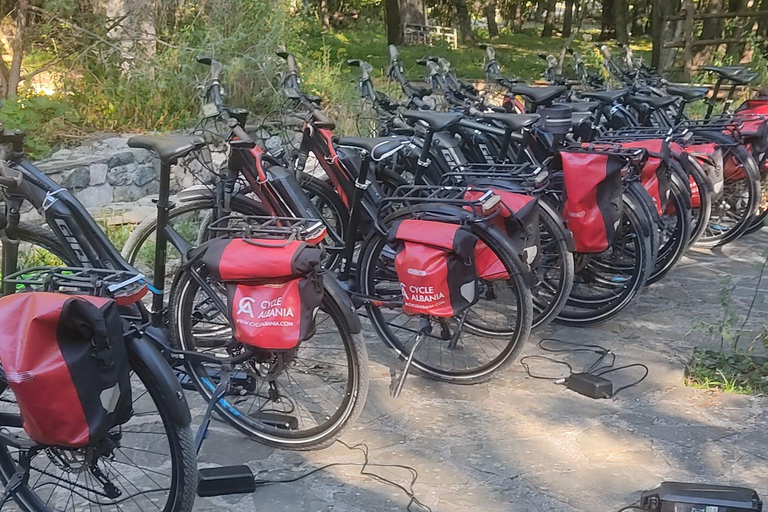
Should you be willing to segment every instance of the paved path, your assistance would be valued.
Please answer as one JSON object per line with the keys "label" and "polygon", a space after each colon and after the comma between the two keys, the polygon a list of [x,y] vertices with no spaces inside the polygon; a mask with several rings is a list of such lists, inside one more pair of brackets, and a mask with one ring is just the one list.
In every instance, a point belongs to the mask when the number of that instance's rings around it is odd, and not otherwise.
{"label": "paved path", "polygon": [[[690,253],[669,278],[645,291],[622,317],[590,330],[555,327],[534,335],[524,353],[538,354],[537,339],[548,336],[611,347],[622,365],[642,361],[650,366],[650,375],[643,383],[611,400],[590,400],[549,382],[529,379],[518,362],[490,383],[463,388],[411,377],[398,401],[389,398],[390,366],[398,363],[373,335],[368,337],[372,379],[367,408],[354,430],[342,440],[349,444],[364,443],[370,448],[370,463],[407,464],[419,471],[415,494],[436,512],[471,511],[614,511],[638,498],[639,492],[666,480],[695,481],[750,486],[768,498],[768,399],[723,394],[684,387],[683,366],[693,347],[707,344],[696,325],[721,315],[719,300],[722,279],[730,275],[739,285],[734,297],[742,312],[754,287],[763,250],[768,246],[768,232],[763,232],[718,251]],[[250,497],[199,499],[195,510],[282,511],[366,511],[405,510],[408,500],[401,491],[359,474],[360,467],[335,467],[295,483],[261,487]],[[213,464],[247,463],[260,478],[290,478],[331,462],[362,462],[362,455],[337,444],[322,452],[296,453],[268,449],[246,439],[222,423],[216,423],[200,460]],[[411,477],[406,470],[371,468],[375,472],[406,485]],[[766,306],[761,304],[753,315],[758,323],[765,318]],[[202,403],[190,395],[196,414],[202,413]]]}

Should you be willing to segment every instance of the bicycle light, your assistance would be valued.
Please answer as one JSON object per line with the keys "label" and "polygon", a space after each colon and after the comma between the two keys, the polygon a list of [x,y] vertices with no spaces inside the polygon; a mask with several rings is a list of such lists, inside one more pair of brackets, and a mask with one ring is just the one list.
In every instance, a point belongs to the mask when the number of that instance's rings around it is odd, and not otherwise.
{"label": "bicycle light", "polygon": [[756,491],[749,488],[689,483],[671,482],[664,482],[657,487],[644,492],[640,499],[640,509],[657,512],[760,512],[762,508],[762,503]]}

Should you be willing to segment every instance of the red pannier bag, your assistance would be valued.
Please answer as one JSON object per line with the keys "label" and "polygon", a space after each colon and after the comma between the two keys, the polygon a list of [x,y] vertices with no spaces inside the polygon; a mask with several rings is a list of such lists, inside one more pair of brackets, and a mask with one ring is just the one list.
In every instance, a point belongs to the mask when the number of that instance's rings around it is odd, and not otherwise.
{"label": "red pannier bag", "polygon": [[738,167],[738,163],[733,157],[724,160],[722,151],[716,143],[705,143],[701,144],[694,144],[685,146],[685,150],[694,157],[703,168],[711,183],[715,198],[719,198],[723,191],[724,183],[724,178],[745,179],[747,175]]}
{"label": "red pannier bag", "polygon": [[475,250],[478,239],[465,227],[455,224],[426,220],[406,219],[396,222],[390,229],[388,240],[396,248],[395,267],[404,303],[403,312],[410,315],[428,315],[440,317],[453,317],[478,301],[478,274],[475,264]]}
{"label": "red pannier bag", "polygon": [[[532,268],[536,268],[541,258],[540,243],[540,215],[538,200],[534,197],[503,189],[500,185],[481,190],[467,190],[463,199],[472,200],[478,199],[489,190],[501,198],[501,209],[499,213],[494,219],[495,224],[506,233],[520,250],[522,260]],[[501,261],[482,241],[478,241],[475,252],[476,266],[480,277],[487,280],[507,279],[509,276]],[[473,184],[484,188],[488,184],[480,181]]]}
{"label": "red pannier bag", "polygon": [[563,213],[568,229],[572,231],[577,252],[586,253],[598,253],[607,250],[613,241],[614,235],[621,221],[622,209],[622,170],[626,165],[626,160],[618,156],[600,152],[590,153],[561,151],[566,197]]}
{"label": "red pannier bag", "polygon": [[323,249],[299,240],[290,241],[269,239],[237,239],[217,239],[210,242],[202,259],[212,277],[227,284],[228,307],[235,340],[245,344],[268,350],[292,350],[314,333],[314,319],[323,297],[323,276],[321,269]]}
{"label": "red pannier bag", "polygon": [[80,449],[103,440],[112,428],[129,420],[132,414],[130,371],[124,337],[123,322],[114,299],[43,292],[13,294],[0,299],[0,361],[4,378],[16,397],[26,433],[38,444]]}
{"label": "red pannier bag", "polygon": [[669,148],[664,148],[664,139],[651,139],[628,142],[622,142],[621,146],[627,148],[643,148],[647,150],[648,157],[641,171],[641,181],[644,187],[652,199],[658,214],[662,215],[666,209],[669,198],[670,190],[669,178],[666,166],[669,164],[664,161],[669,157]]}

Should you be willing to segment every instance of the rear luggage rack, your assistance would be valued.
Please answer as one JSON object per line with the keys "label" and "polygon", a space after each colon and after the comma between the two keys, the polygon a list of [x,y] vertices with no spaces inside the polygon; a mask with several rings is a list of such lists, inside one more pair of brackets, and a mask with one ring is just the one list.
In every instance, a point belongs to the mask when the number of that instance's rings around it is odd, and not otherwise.
{"label": "rear luggage rack", "polygon": [[325,232],[325,226],[322,220],[302,218],[254,216],[233,214],[217,220],[210,225],[207,229],[214,238],[252,238],[286,240],[315,240],[323,236]]}
{"label": "rear luggage rack", "polygon": [[4,283],[15,284],[17,292],[42,291],[51,292],[74,293],[100,297],[105,297],[119,299],[146,293],[145,276],[135,271],[127,271],[78,267],[51,267],[42,266],[30,268],[16,272],[3,279]]}
{"label": "rear luggage rack", "polygon": [[[480,218],[487,220],[497,209],[501,198],[485,187],[459,186],[406,185],[397,188],[392,195],[381,200],[377,215],[380,226],[383,226],[383,219],[392,213],[403,208],[409,209],[415,217],[427,215],[432,220],[445,220],[451,222],[471,221]],[[473,191],[483,193],[478,199],[464,199],[466,193]],[[437,207],[430,210],[429,206],[434,207],[447,206],[455,208],[444,209],[439,212]]]}
{"label": "rear luggage rack", "polygon": [[[488,180],[513,185],[525,192],[531,192],[545,187],[549,182],[549,172],[542,167],[529,164],[496,165],[492,164],[472,164],[455,167],[451,172],[443,174],[440,184],[445,186],[470,184],[475,180]],[[486,186],[481,183],[480,187]]]}

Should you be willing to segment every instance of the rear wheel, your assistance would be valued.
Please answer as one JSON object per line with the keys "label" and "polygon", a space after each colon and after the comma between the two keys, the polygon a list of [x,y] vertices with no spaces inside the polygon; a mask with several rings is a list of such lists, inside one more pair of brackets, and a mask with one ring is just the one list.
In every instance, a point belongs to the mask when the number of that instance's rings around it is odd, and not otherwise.
{"label": "rear wheel", "polygon": [[[291,351],[271,351],[254,348],[253,354],[231,368],[232,385],[228,394],[217,403],[216,410],[231,424],[245,434],[264,444],[286,449],[302,450],[323,448],[333,443],[360,416],[366,399],[368,386],[368,359],[362,333],[353,333],[342,308],[327,290],[316,317],[314,334]],[[225,285],[211,279],[205,267],[195,266],[181,275],[176,284],[171,301],[172,334],[174,345],[179,349],[230,358],[242,355],[248,347],[233,340],[228,313],[219,309],[214,298],[195,280],[194,272],[209,285],[223,303],[227,302]],[[222,370],[221,363],[191,362],[186,365],[188,374],[205,399],[210,401]]]}
{"label": "rear wheel", "polygon": [[534,311],[533,328],[546,326],[553,320],[566,305],[574,281],[574,260],[573,255],[568,248],[568,243],[564,236],[564,229],[558,213],[551,207],[543,201],[538,201],[541,209],[540,224],[540,240],[541,260],[535,271],[537,282],[532,300]]}
{"label": "rear wheel", "polygon": [[682,189],[678,179],[675,175],[670,182],[670,194],[667,208],[661,218],[659,228],[661,243],[654,268],[648,280],[648,284],[652,284],[658,281],[671,270],[683,255],[688,246],[692,226],[690,200],[686,191]]}
{"label": "rear wheel", "polygon": [[[471,231],[489,247],[505,267],[507,278],[498,280],[486,280],[479,278],[480,299],[460,315],[449,318],[441,318],[425,315],[408,315],[399,307],[386,307],[374,300],[367,305],[368,316],[377,333],[388,346],[394,350],[400,359],[405,360],[412,350],[420,330],[428,323],[431,330],[415,353],[412,365],[416,371],[429,378],[462,384],[473,384],[490,379],[495,372],[511,362],[528,338],[532,324],[533,312],[530,291],[524,277],[524,264],[514,256],[514,249],[497,228],[472,224]],[[392,303],[402,300],[401,289],[394,267],[395,249],[382,234],[374,233],[366,240],[360,264],[359,282],[364,295]],[[384,221],[388,226],[404,214],[397,212]]]}
{"label": "rear wheel", "polygon": [[584,326],[605,321],[615,316],[628,306],[637,293],[642,289],[651,273],[655,260],[652,249],[650,231],[656,228],[651,226],[644,209],[632,195],[624,194],[621,224],[609,249],[599,254],[575,254],[576,275],[570,297],[565,307],[556,320],[558,323],[575,326]]}

